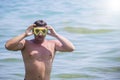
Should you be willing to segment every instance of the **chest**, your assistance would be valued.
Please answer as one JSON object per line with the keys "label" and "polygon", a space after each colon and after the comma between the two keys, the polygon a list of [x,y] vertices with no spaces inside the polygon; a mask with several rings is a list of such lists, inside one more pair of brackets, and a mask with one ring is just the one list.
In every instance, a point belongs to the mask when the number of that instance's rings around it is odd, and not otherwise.
{"label": "chest", "polygon": [[43,61],[48,61],[53,59],[54,57],[54,48],[53,47],[55,46],[49,45],[44,46],[34,45],[30,45],[26,46],[26,48],[24,52],[25,54],[23,55],[29,59]]}

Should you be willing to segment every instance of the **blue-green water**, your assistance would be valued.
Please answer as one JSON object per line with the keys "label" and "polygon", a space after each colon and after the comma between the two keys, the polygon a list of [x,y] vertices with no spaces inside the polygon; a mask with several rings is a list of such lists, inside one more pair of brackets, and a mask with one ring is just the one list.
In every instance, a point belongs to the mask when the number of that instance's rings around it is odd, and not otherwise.
{"label": "blue-green water", "polygon": [[[106,5],[111,1],[116,1],[114,0],[61,0],[24,0],[20,1],[16,0],[3,0],[1,1],[0,2],[0,80],[23,80],[24,78],[24,66],[22,58],[20,51],[15,52],[11,51],[7,51],[4,47],[4,45],[7,40],[24,32],[26,28],[36,20],[41,19],[45,20],[48,24],[53,26],[57,32],[70,40],[74,44],[76,48],[74,52],[70,53],[65,53],[57,52],[56,56],[54,60],[53,67],[51,75],[51,80],[120,80],[120,26],[120,12],[109,11],[105,6]],[[53,39],[52,37],[48,36],[47,35],[47,39]],[[26,38],[29,39],[33,38],[33,36]]]}

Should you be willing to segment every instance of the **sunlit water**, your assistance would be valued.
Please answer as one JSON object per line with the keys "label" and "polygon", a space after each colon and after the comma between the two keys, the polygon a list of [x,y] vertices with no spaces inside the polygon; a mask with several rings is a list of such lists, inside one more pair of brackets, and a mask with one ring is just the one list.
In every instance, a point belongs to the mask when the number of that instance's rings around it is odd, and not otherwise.
{"label": "sunlit water", "polygon": [[[7,40],[24,32],[26,28],[36,20],[41,19],[45,20],[48,24],[53,26],[57,32],[67,38],[74,44],[76,48],[74,52],[70,53],[65,53],[57,52],[54,61],[51,76],[51,80],[120,80],[120,32],[119,27],[120,29],[120,22],[119,24],[120,19],[119,10],[115,13],[116,12],[111,12],[107,9],[112,6],[106,6],[109,2],[109,0],[103,1],[105,0],[89,0],[91,1],[85,0],[49,0],[51,1],[45,0],[24,0],[20,1],[16,0],[2,0],[0,3],[0,55],[0,80],[23,80],[24,78],[24,66],[22,58],[20,51],[15,52],[11,51],[7,51],[4,47],[4,45]],[[53,37],[47,36],[47,39],[54,39]],[[32,40],[33,36],[26,38]]]}

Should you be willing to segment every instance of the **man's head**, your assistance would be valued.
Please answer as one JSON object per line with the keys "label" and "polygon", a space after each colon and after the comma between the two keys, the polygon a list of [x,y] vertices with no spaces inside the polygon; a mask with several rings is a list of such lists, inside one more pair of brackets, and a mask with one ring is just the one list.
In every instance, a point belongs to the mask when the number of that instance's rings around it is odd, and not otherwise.
{"label": "man's head", "polygon": [[34,26],[33,31],[33,32],[36,36],[40,34],[42,34],[44,37],[46,35],[48,30],[47,31],[46,25],[47,27],[47,23],[45,21],[41,20],[38,20],[33,23],[37,26]]}
{"label": "man's head", "polygon": [[38,40],[43,40],[46,35],[48,31],[47,26],[46,28],[47,24],[45,21],[41,20],[38,20],[33,23],[37,26],[34,26],[33,30],[34,36],[35,34],[35,39]]}

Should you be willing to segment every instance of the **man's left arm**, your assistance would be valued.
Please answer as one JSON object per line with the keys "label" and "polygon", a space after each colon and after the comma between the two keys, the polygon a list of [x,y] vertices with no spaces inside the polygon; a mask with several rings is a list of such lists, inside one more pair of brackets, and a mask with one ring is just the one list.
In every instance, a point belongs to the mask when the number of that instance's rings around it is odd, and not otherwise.
{"label": "man's left arm", "polygon": [[57,33],[55,37],[59,40],[57,40],[55,41],[55,45],[56,51],[60,51],[69,52],[74,51],[75,47],[74,46],[69,40],[62,36],[58,34]]}
{"label": "man's left arm", "polygon": [[54,27],[48,26],[47,27],[50,32],[48,34],[58,39],[54,41],[55,43],[55,47],[56,51],[70,52],[74,50],[76,48],[74,46],[69,40],[62,36],[56,33],[56,31],[52,28]]}

